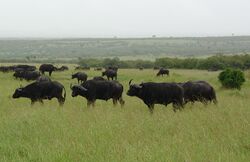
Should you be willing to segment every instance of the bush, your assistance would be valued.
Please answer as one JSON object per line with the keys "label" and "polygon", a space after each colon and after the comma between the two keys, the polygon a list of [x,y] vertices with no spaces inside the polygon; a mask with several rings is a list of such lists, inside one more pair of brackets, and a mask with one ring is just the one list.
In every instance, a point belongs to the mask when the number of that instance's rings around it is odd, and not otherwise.
{"label": "bush", "polygon": [[219,78],[218,76],[220,83],[221,81],[222,86],[226,88],[236,88],[240,90],[242,85],[245,81],[244,73],[240,70],[231,69],[227,69],[223,71],[219,74]]}

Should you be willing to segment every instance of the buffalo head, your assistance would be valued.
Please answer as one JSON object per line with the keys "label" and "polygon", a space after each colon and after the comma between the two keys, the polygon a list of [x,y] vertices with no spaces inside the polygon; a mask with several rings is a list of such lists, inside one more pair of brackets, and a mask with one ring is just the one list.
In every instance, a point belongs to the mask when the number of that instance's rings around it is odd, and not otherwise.
{"label": "buffalo head", "polygon": [[24,92],[23,93],[23,88],[19,88],[17,89],[16,89],[12,97],[13,98],[18,98],[23,96]]}
{"label": "buffalo head", "polygon": [[129,82],[129,90],[127,91],[127,95],[130,96],[138,96],[142,88],[142,87],[141,83],[140,85],[136,84],[131,84],[132,80],[132,78]]}
{"label": "buffalo head", "polygon": [[74,97],[79,96],[77,95],[85,96],[88,90],[82,86],[80,85],[76,85],[72,86],[72,84],[70,87],[72,91],[72,92],[71,96]]}

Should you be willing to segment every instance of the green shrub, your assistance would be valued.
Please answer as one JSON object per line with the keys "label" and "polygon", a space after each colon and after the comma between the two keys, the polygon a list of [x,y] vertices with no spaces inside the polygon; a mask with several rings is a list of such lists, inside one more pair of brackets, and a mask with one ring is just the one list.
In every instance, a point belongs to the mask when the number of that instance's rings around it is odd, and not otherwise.
{"label": "green shrub", "polygon": [[218,75],[220,76],[218,76],[220,83],[221,81],[222,86],[226,88],[234,88],[241,89],[242,84],[246,81],[245,80],[244,73],[240,70],[231,69],[227,69],[223,71]]}

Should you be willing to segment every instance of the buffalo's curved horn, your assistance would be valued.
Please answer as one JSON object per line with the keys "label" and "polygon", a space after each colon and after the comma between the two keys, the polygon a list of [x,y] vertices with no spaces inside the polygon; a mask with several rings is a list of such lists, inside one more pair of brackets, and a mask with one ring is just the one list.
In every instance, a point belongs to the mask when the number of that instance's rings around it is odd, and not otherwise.
{"label": "buffalo's curved horn", "polygon": [[87,91],[87,89],[81,86],[77,86],[80,87],[78,88],[84,91]]}
{"label": "buffalo's curved horn", "polygon": [[129,82],[129,85],[131,85],[131,83],[133,79],[132,78]]}
{"label": "buffalo's curved horn", "polygon": [[142,85],[136,85],[136,88],[142,88]]}

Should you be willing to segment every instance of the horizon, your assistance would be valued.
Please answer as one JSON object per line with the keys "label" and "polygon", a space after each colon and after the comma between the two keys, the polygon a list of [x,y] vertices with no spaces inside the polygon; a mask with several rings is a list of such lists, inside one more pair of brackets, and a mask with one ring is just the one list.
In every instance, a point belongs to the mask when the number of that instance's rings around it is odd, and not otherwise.
{"label": "horizon", "polygon": [[[249,35],[218,35],[200,36],[159,36],[155,35],[151,36],[137,37],[128,37],[130,36],[124,37],[117,37],[119,36],[111,37],[0,37],[0,40],[8,39],[11,40],[15,40],[34,39],[40,40],[45,39],[45,40],[48,39],[163,39],[180,38],[217,38],[234,37],[250,37],[250,33]],[[156,37],[153,37],[154,36]]]}

